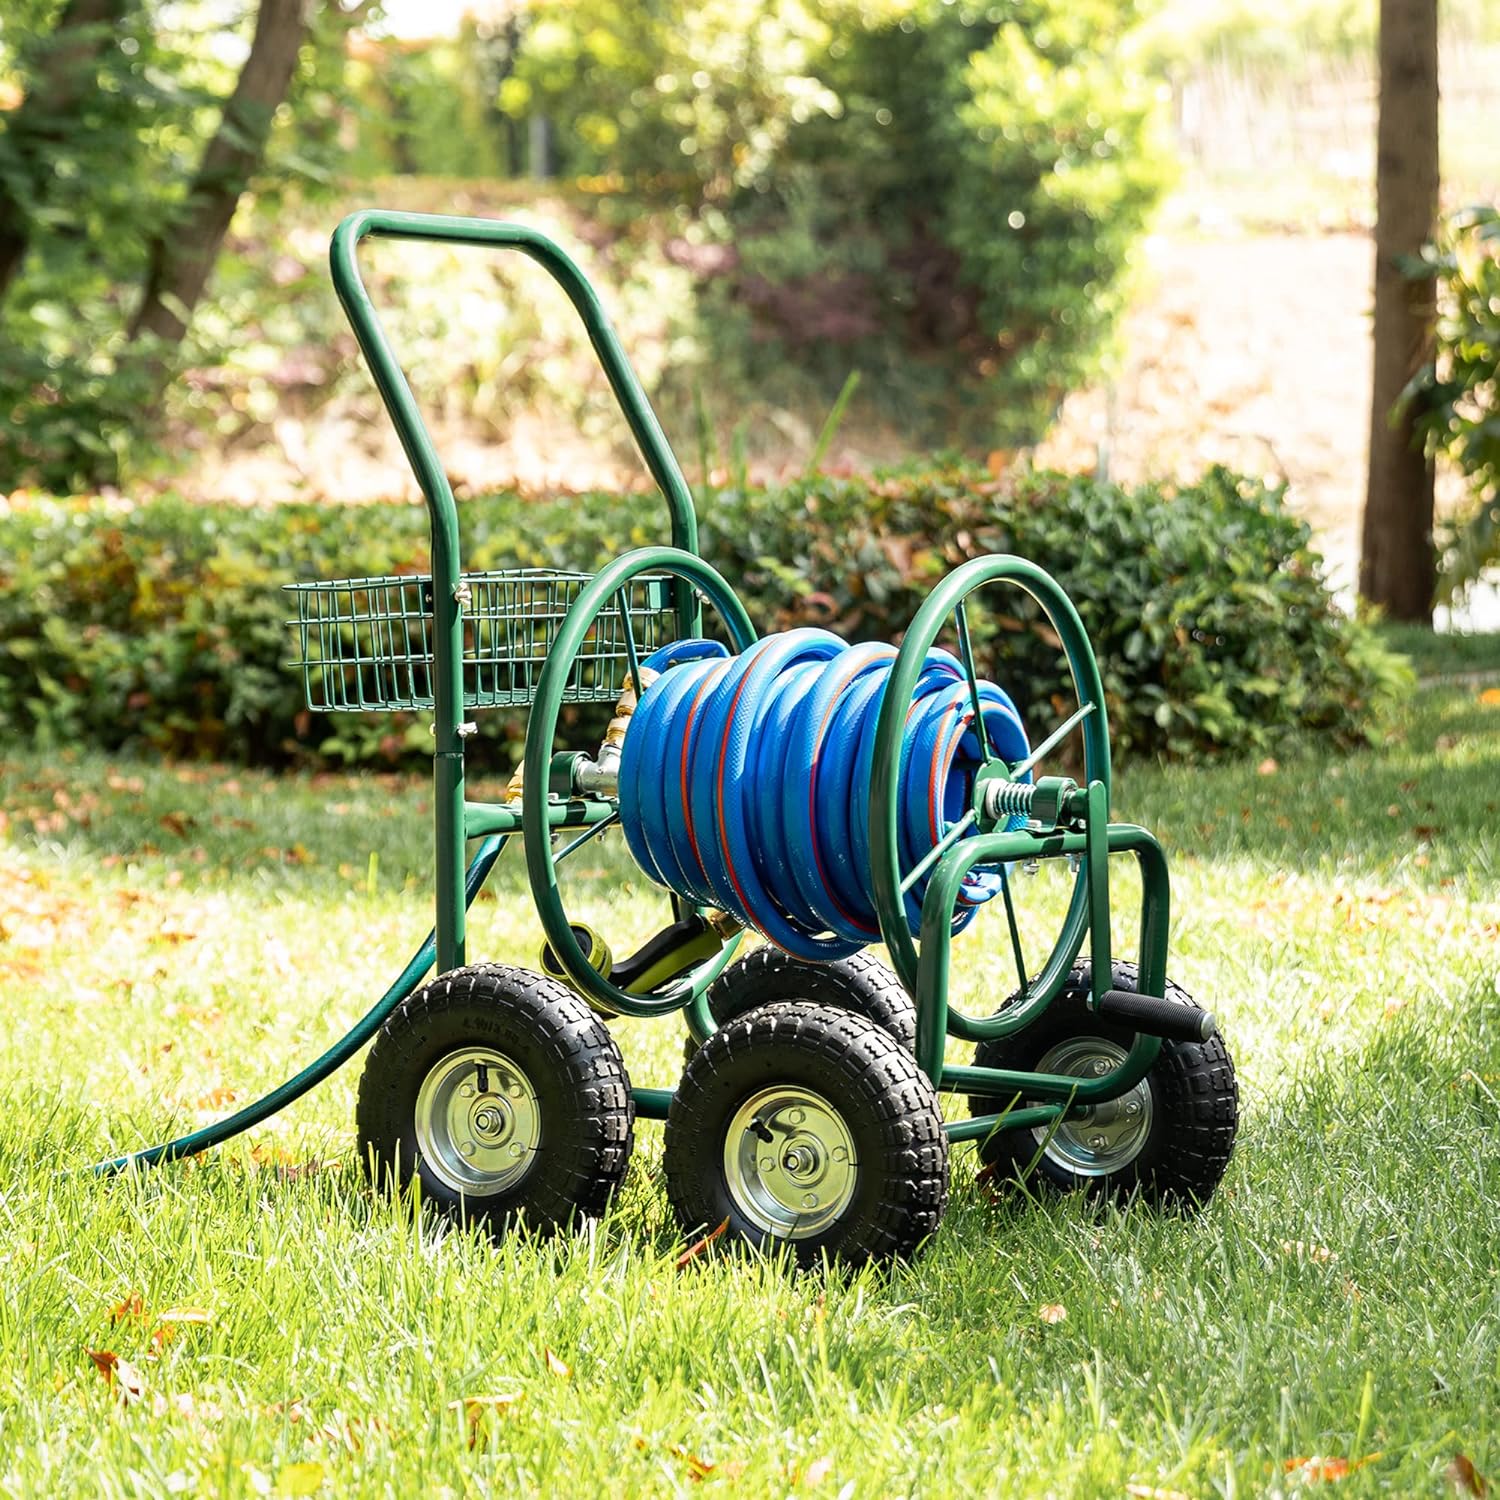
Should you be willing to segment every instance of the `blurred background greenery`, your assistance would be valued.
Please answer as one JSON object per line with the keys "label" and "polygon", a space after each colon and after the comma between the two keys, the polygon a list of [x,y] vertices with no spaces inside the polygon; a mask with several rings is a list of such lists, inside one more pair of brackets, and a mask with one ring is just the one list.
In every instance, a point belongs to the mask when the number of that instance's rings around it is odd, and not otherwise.
{"label": "blurred background greenery", "polygon": [[[1092,485],[1085,517],[1189,497],[1198,535],[1233,578],[1297,564],[1321,580],[1318,609],[1349,598],[1368,434],[1377,0],[801,0],[576,0],[364,0],[11,0],[0,27],[0,470],[11,564],[0,563],[0,608],[9,622],[0,717],[17,736],[66,736],[75,719],[120,724],[118,708],[85,705],[102,575],[145,597],[119,628],[153,630],[210,578],[182,572],[164,593],[145,569],[119,575],[142,537],[177,561],[202,552],[197,524],[175,507],[124,520],[162,495],[240,504],[413,499],[416,492],[326,280],[326,236],[342,212],[360,203],[518,218],[556,234],[593,277],[709,509],[747,516],[765,485],[794,530],[823,526],[799,476],[906,472],[915,497],[957,483],[1006,534],[1025,533],[1035,497]],[[371,282],[460,496],[618,493],[640,483],[630,445],[582,332],[557,289],[516,259],[389,243],[370,251]],[[1444,230],[1431,249],[1445,339],[1419,393],[1425,441],[1449,461],[1439,485],[1451,623],[1494,624],[1485,571],[1500,553],[1497,238],[1500,0],[1442,10]],[[1255,507],[1226,531],[1217,465],[1311,526],[1309,535],[1270,547]],[[223,747],[222,714],[172,707],[145,738],[206,755]],[[109,703],[176,676],[213,698],[189,641],[167,671],[153,653]],[[267,517],[222,545],[254,559],[286,558],[294,517]],[[910,545],[933,557],[963,553],[939,505]],[[364,554],[402,554],[404,520],[363,524]],[[1104,608],[1112,562],[1068,578]],[[292,712],[279,713],[258,757],[285,757]],[[1254,734],[1191,731],[1177,747],[1254,743]],[[1380,674],[1317,691],[1375,701]],[[243,652],[274,671],[274,631]],[[805,569],[776,582],[809,593],[827,581]],[[266,588],[221,565],[211,586]],[[354,557],[326,556],[314,572],[354,572]],[[47,510],[40,493],[101,497]],[[1273,601],[1256,629],[1288,633]],[[1183,695],[1171,714],[1219,714]],[[1165,552],[1145,571],[1170,582]]]}

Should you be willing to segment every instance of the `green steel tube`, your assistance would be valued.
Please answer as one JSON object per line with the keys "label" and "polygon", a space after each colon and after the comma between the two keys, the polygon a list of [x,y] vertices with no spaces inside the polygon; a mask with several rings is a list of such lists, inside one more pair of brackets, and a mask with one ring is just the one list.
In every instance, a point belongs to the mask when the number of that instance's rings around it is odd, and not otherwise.
{"label": "green steel tube", "polygon": [[[564,801],[554,801],[544,795],[547,824],[550,829],[578,829],[592,827],[614,816],[616,811],[613,803],[593,798],[575,798]],[[497,804],[465,802],[463,824],[467,838],[491,835],[509,835],[521,832],[522,816],[519,804]]]}
{"label": "green steel tube", "polygon": [[1029,1129],[1041,1125],[1050,1125],[1063,1114],[1062,1106],[1045,1104],[1033,1107],[1019,1108],[1003,1113],[989,1114],[944,1123],[944,1132],[951,1143],[986,1139],[998,1130]]}
{"label": "green steel tube", "polygon": [[[433,965],[436,953],[435,931],[429,933],[395,981],[353,1028],[306,1068],[269,1093],[222,1120],[162,1144],[145,1148],[96,1165],[91,1170],[99,1175],[111,1175],[131,1167],[151,1167],[219,1146],[283,1109],[321,1083],[363,1047],[398,1006],[414,990]],[[508,840],[494,837],[481,844],[467,870],[463,891],[464,906],[471,904]]]}
{"label": "green steel tube", "polygon": [[[1000,555],[973,559],[955,570],[927,597],[907,633],[891,673],[878,720],[871,780],[871,863],[877,918],[895,971],[919,1005],[918,951],[907,927],[900,887],[904,874],[899,863],[897,792],[902,734],[913,690],[928,649],[935,643],[948,618],[967,595],[988,584],[1007,583],[1023,590],[1038,603],[1062,642],[1080,703],[1093,708],[1082,723],[1086,780],[1101,782],[1107,796],[1111,781],[1109,742],[1103,687],[1094,653],[1076,610],[1059,584],[1045,571],[1021,557]],[[1089,917],[1088,893],[1080,872],[1054,950],[1032,981],[1030,993],[1041,1006],[1056,995],[1081,948]],[[965,839],[960,850],[978,841]]]}
{"label": "green steel tube", "polygon": [[[745,651],[758,637],[743,606],[721,574],[696,555],[676,548],[652,547],[633,550],[612,561],[581,589],[560,626],[541,672],[529,721],[523,766],[525,787],[546,785],[564,692],[577,655],[600,612],[609,605],[617,591],[643,572],[667,573],[688,584],[714,606],[727,627],[734,651]],[[531,894],[550,948],[578,992],[627,1017],[649,1017],[673,1013],[700,997],[737,951],[738,939],[732,940],[721,953],[662,995],[635,995],[611,983],[592,966],[572,930],[565,911],[550,850],[550,830],[542,799],[522,798],[521,822]],[[705,1014],[700,1006],[695,1018],[701,1023]]]}
{"label": "green steel tube", "polygon": [[[939,864],[924,899],[916,1000],[918,1064],[939,1089],[953,1085],[982,1093],[999,1092],[1032,1075],[1005,1076],[996,1070],[963,1069],[942,1063],[946,1036],[979,1042],[1011,1035],[1029,1025],[1056,995],[1033,986],[1024,1000],[995,1016],[984,1018],[963,1015],[948,1004],[952,940],[950,919],[962,882],[974,865],[1088,853],[1088,833],[1034,833],[1020,830],[982,835],[956,845]],[[1104,842],[1109,853],[1134,853],[1143,875],[1138,984],[1142,993],[1161,994],[1164,990],[1170,908],[1169,886],[1164,855],[1150,832],[1136,825],[1108,825]],[[1160,1040],[1139,1035],[1124,1065],[1101,1081],[1110,1089],[1101,1093],[1097,1083],[1073,1081],[1081,1099],[1112,1097],[1133,1086],[1155,1061]],[[1138,1069],[1128,1082],[1120,1082],[1130,1069]]]}
{"label": "green steel tube", "polygon": [[662,1121],[666,1120],[674,1094],[670,1089],[640,1087],[632,1089],[632,1096],[635,1106],[637,1117],[642,1119]]}
{"label": "green steel tube", "polygon": [[[462,649],[463,641],[457,508],[447,477],[408,383],[392,349],[359,272],[357,250],[361,239],[376,236],[515,249],[541,265],[560,285],[579,314],[648,468],[668,501],[673,545],[697,551],[696,517],[690,491],[653,410],[612,329],[597,294],[571,258],[549,238],[533,229],[500,221],[366,209],[350,214],[337,226],[330,247],[332,281],[425,498],[430,517],[433,596],[434,781],[436,948],[439,973],[463,964],[465,951],[464,860],[464,778]],[[678,608],[680,626],[692,627],[694,605],[686,601]]]}
{"label": "green steel tube", "polygon": [[1108,810],[1108,793],[1101,783],[1092,780],[1086,789],[1087,809],[1085,820],[1086,853],[1079,873],[1088,891],[1091,971],[1091,1008],[1096,1009],[1104,994],[1111,987],[1110,928],[1107,828]]}
{"label": "green steel tube", "polygon": [[655,413],[613,329],[598,294],[570,256],[548,236],[533,228],[505,221],[369,209],[348,214],[335,231],[331,251],[333,281],[421,484],[431,510],[456,529],[456,507],[426,428],[359,275],[355,250],[362,239],[373,236],[514,249],[538,264],[557,281],[577,311],[644,460],[669,505],[672,545],[691,552],[697,552],[697,520],[691,493]]}

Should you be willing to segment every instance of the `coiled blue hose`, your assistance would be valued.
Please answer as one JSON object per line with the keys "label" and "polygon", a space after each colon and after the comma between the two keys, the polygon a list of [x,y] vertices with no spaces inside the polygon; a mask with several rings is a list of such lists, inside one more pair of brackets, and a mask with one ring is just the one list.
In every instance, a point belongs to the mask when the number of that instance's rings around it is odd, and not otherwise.
{"label": "coiled blue hose", "polygon": [[[897,651],[889,645],[849,645],[832,632],[808,627],[766,637],[737,657],[712,641],[675,642],[647,658],[642,666],[662,672],[641,697],[624,740],[619,777],[619,816],[632,856],[651,879],[693,902],[720,908],[794,955],[824,961],[847,955],[880,938],[870,871],[870,783],[880,705]],[[933,648],[919,677],[902,739],[898,815],[901,868],[911,871],[968,810],[980,753],[973,702],[962,666],[949,652]],[[1030,749],[1016,707],[1000,687],[982,681],[978,700],[994,754],[1014,764]],[[956,932],[1000,889],[1003,872],[978,867],[965,884],[954,922]],[[925,875],[905,894],[906,915],[913,935],[918,934]]]}

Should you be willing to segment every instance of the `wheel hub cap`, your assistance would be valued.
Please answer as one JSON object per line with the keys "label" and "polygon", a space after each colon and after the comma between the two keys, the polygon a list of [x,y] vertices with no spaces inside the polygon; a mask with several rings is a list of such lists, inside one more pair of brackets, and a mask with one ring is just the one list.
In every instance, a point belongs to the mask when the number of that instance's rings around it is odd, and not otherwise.
{"label": "wheel hub cap", "polygon": [[724,1145],[724,1165],[727,1187],[737,1208],[756,1226],[777,1238],[797,1240],[815,1236],[837,1220],[853,1198],[859,1172],[852,1137],[841,1115],[822,1096],[800,1087],[785,1085],[759,1091],[742,1104],[730,1122]]}
{"label": "wheel hub cap", "polygon": [[[1149,1134],[1152,1120],[1152,1097],[1148,1083],[1143,1079],[1119,1098],[1094,1105],[1084,1116],[1062,1120],[1055,1128],[1040,1126],[1033,1129],[1034,1137],[1049,1159],[1078,1176],[1099,1177],[1121,1170],[1137,1157]],[[1114,1071],[1125,1061],[1126,1049],[1102,1037],[1076,1037],[1054,1046],[1037,1061],[1036,1072],[1094,1080]]]}
{"label": "wheel hub cap", "polygon": [[418,1151],[432,1173],[448,1187],[460,1193],[489,1196],[513,1188],[530,1169],[541,1135],[540,1110],[535,1090],[522,1070],[504,1054],[487,1047],[467,1047],[446,1055],[429,1072],[419,1088],[415,1111],[415,1132]]}

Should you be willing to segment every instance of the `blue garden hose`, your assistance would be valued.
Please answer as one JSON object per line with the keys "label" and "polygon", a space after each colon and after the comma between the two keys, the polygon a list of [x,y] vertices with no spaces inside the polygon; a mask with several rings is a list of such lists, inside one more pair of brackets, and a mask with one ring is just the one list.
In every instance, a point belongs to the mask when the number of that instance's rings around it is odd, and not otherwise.
{"label": "blue garden hose", "polygon": [[[870,866],[870,782],[880,704],[897,651],[889,645],[849,645],[830,631],[806,628],[765,637],[736,657],[708,640],[674,643],[649,656],[642,666],[661,672],[636,706],[621,754],[619,816],[631,854],[650,878],[688,900],[722,909],[797,957],[826,961],[851,954],[879,937]],[[913,694],[901,747],[899,829],[902,868],[913,869],[969,809],[975,772],[981,763],[973,700],[963,668],[950,652],[930,649]],[[977,693],[987,739],[997,757],[1014,764],[1030,752],[1013,700],[993,683],[980,682]],[[1001,888],[999,871],[976,869],[963,887],[953,923],[956,932]],[[919,933],[925,874],[904,895],[911,933]]]}
{"label": "blue garden hose", "polygon": [[[371,1039],[394,1010],[414,990],[432,966],[435,958],[435,934],[430,931],[394,983],[366,1014],[328,1050],[285,1083],[226,1118],[175,1139],[96,1164],[91,1170],[99,1175],[111,1175],[133,1167],[152,1167],[219,1146],[273,1115],[317,1086],[357,1053]],[[469,866],[465,877],[465,907],[470,906],[507,842],[507,836],[491,836],[481,844]]]}

